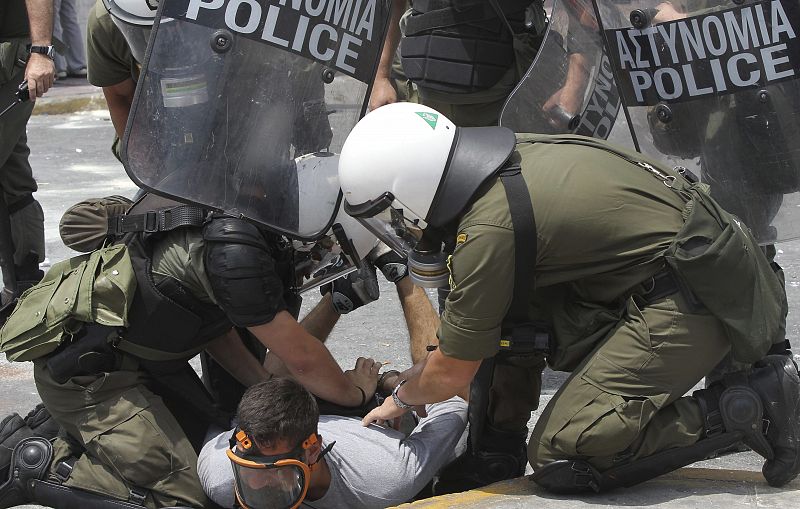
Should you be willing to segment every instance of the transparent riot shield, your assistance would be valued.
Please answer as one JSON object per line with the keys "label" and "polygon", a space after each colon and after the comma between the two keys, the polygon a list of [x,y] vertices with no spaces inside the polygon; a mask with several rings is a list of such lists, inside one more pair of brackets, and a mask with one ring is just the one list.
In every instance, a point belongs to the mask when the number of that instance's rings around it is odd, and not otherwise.
{"label": "transparent riot shield", "polygon": [[296,163],[305,154],[338,151],[350,130],[366,110],[366,102],[388,23],[389,0],[290,2],[279,0],[161,0],[124,139],[122,157],[128,174],[138,185],[158,194],[255,220],[270,229],[296,239],[311,240],[321,237],[332,223],[340,197],[335,166]]}
{"label": "transparent riot shield", "polygon": [[643,1],[595,0],[607,49],[637,149],[668,164],[689,168],[711,187],[711,194],[728,210],[741,218],[764,244],[800,237],[800,82],[797,75],[800,70],[800,3],[796,0],[767,0],[758,2],[734,0]]}
{"label": "transparent riot shield", "polygon": [[621,101],[616,89],[610,62],[603,48],[603,42],[591,0],[556,0],[549,8],[547,32],[535,60],[502,109],[500,124],[518,132],[553,134],[572,133],[612,140],[627,144],[631,143],[629,130],[620,113]]}

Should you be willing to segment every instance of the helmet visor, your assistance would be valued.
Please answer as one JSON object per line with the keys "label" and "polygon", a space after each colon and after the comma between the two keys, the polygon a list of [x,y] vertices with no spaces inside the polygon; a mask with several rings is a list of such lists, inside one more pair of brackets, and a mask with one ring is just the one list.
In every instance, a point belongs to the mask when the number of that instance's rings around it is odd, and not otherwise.
{"label": "helmet visor", "polygon": [[396,252],[403,256],[408,256],[422,237],[423,229],[427,226],[422,220],[410,217],[405,212],[406,210],[399,201],[395,200],[390,206],[370,217],[357,217],[358,221]]}
{"label": "helmet visor", "polygon": [[306,495],[310,478],[308,465],[298,460],[289,458],[272,461],[270,457],[252,457],[245,459],[238,456],[233,450],[229,449],[227,453],[234,470],[236,496],[241,506],[247,509],[292,509],[298,507]]}

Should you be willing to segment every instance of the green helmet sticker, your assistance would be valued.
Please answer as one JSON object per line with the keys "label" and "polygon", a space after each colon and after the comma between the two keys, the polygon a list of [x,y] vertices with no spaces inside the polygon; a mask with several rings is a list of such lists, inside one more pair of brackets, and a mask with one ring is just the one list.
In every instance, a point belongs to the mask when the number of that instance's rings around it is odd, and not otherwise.
{"label": "green helmet sticker", "polygon": [[416,114],[422,118],[431,128],[435,130],[438,120],[438,114],[431,113],[427,112],[416,112]]}

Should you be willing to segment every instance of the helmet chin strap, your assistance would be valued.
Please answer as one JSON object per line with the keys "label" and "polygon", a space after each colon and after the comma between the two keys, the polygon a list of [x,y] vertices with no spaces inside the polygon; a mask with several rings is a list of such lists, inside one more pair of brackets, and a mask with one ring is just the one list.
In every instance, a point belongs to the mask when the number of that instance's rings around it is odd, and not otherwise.
{"label": "helmet chin strap", "polygon": [[311,472],[315,472],[319,469],[321,465],[321,461],[324,457],[324,456],[328,454],[337,442],[333,441],[323,449],[317,459],[314,463],[309,464],[309,468]]}

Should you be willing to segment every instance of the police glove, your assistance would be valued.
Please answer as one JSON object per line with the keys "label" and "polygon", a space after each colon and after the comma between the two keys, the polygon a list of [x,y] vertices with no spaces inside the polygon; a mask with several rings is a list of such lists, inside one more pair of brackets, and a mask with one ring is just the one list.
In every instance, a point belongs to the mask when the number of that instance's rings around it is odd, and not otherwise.
{"label": "police glove", "polygon": [[364,267],[321,287],[322,296],[331,292],[333,307],[338,314],[346,314],[379,298],[379,290],[375,267],[367,262]]}
{"label": "police glove", "polygon": [[391,249],[385,243],[381,242],[367,255],[367,260],[380,270],[388,281],[396,284],[398,282],[408,274],[407,263],[407,259],[401,256]]}

